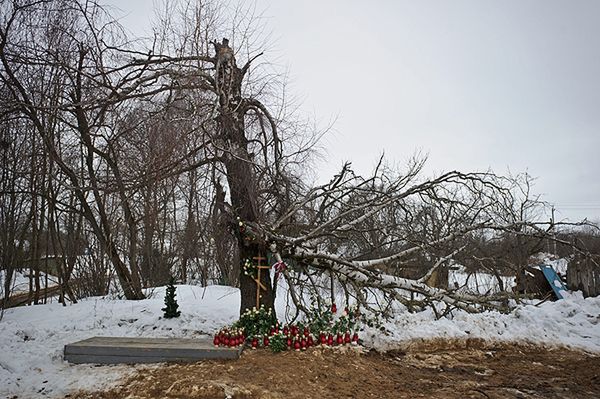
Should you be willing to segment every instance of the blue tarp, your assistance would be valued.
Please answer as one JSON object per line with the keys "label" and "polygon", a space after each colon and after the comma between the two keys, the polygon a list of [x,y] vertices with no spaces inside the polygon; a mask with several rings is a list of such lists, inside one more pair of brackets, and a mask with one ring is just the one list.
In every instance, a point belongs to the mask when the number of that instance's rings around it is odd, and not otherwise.
{"label": "blue tarp", "polygon": [[567,291],[567,289],[560,278],[552,267],[547,265],[539,265],[540,268],[555,294],[558,299],[564,299],[560,291]]}

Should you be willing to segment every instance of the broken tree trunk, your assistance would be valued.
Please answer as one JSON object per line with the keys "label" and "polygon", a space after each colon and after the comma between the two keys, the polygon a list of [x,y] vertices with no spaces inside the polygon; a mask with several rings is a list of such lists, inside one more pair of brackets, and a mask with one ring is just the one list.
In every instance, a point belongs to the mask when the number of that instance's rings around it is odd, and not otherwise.
{"label": "broken tree trunk", "polygon": [[[259,221],[260,213],[258,205],[256,176],[254,172],[254,167],[248,148],[248,140],[245,134],[245,104],[241,93],[242,87],[243,73],[242,69],[237,67],[234,54],[227,39],[223,39],[222,43],[213,42],[216,51],[215,68],[215,84],[219,103],[218,114],[216,119],[220,136],[225,144],[225,151],[223,156],[233,212],[242,224],[249,222],[255,223]],[[245,233],[241,227],[237,226],[237,236],[240,262],[244,262],[247,258],[252,262],[261,254],[266,257],[266,247],[262,244],[253,240],[251,235]],[[258,285],[253,278],[245,274],[242,267],[240,269],[241,313],[256,306],[256,302]],[[273,291],[269,272],[261,272],[260,277],[260,282],[265,289],[259,292],[259,303],[268,308],[273,308]]]}

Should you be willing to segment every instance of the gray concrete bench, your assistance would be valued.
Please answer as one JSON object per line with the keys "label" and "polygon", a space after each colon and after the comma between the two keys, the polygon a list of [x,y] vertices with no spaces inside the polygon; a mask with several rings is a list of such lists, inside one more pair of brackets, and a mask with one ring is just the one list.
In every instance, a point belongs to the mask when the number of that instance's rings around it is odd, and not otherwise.
{"label": "gray concrete bench", "polygon": [[155,338],[101,337],[94,337],[64,346],[64,359],[71,363],[90,363],[101,364],[175,362],[193,362],[210,359],[238,359],[243,347],[230,348],[215,347],[210,339]]}

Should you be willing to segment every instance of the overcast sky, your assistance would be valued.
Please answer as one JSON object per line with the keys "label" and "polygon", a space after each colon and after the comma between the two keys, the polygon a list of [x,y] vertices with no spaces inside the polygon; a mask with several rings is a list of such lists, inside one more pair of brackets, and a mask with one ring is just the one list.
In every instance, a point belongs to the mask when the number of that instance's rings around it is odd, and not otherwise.
{"label": "overcast sky", "polygon": [[[534,190],[556,206],[558,218],[580,219],[586,217],[597,220],[600,216],[600,1],[551,1],[547,0],[499,1],[449,1],[257,0],[258,9],[262,9],[275,44],[265,55],[290,68],[291,92],[303,99],[303,109],[315,115],[324,124],[337,117],[333,132],[324,141],[329,157],[318,168],[323,181],[349,159],[360,173],[368,173],[384,150],[388,159],[404,161],[418,150],[429,154],[428,173],[457,169],[467,171],[492,169],[499,173],[526,171],[537,179]],[[119,6],[127,15],[121,22],[136,33],[143,28],[152,14],[152,0],[121,1],[108,1]]]}

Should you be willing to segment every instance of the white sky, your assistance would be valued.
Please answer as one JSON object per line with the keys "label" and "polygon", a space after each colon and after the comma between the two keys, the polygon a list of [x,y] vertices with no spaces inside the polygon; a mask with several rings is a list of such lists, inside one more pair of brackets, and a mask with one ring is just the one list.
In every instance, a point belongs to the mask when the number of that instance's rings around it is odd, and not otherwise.
{"label": "white sky", "polygon": [[[322,181],[337,170],[348,159],[360,173],[368,173],[384,150],[390,160],[404,161],[417,150],[429,154],[428,169],[430,173],[455,169],[467,171],[492,169],[499,173],[527,171],[537,179],[534,191],[543,195],[543,199],[556,205],[559,218],[600,220],[600,22],[600,1],[498,0],[431,1],[277,0],[257,0],[257,7],[264,10],[268,30],[272,31],[275,45],[264,55],[290,68],[292,93],[303,99],[303,109],[315,115],[324,124],[337,117],[333,132],[324,140],[329,159],[318,167]],[[152,0],[113,1],[127,15],[121,22],[136,33],[143,29],[152,14]]]}

